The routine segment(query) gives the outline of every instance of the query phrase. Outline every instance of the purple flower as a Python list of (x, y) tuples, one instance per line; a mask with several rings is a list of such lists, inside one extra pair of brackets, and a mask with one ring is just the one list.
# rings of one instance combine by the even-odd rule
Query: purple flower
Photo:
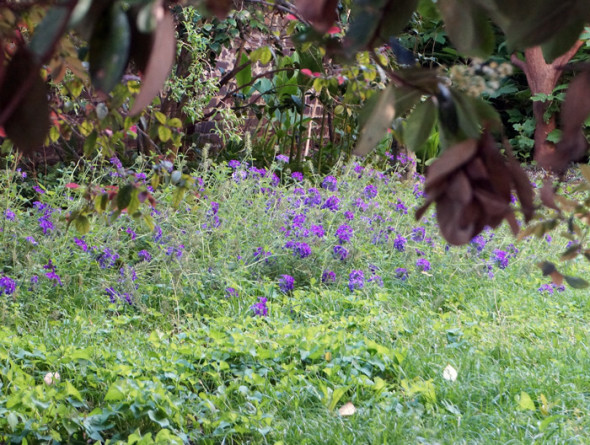
[(266, 304), (268, 300), (264, 297), (259, 297), (259, 301), (251, 306), (250, 308), (254, 313), (255, 316), (267, 316), (268, 312), (268, 309)]
[(333, 212), (334, 212), (338, 211), (339, 207), (340, 199), (336, 196), (330, 196), (324, 203), (321, 207), (323, 209), (325, 208)]
[(265, 259), (266, 262), (268, 262), (268, 257), (269, 257), (273, 254), (269, 251), (265, 251), (262, 247), (259, 247), (254, 251), (253, 256), (255, 260), (259, 260)]
[(478, 235), (469, 242), (476, 248), (477, 252), (482, 252), (486, 245), (486, 241), (484, 237), (482, 235)]
[(350, 226), (346, 225), (341, 225), (336, 231), (335, 235), (338, 239), (341, 244), (343, 244), (347, 242), (349, 242), (353, 235), (353, 230)]
[(354, 220), (354, 213), (351, 211), (347, 211), (345, 212), (344, 213), (344, 217), (348, 220)]
[(401, 252), (404, 252), (405, 250), (405, 245), (407, 241), (406, 238), (400, 235), (398, 235), (394, 241), (394, 248)]
[(311, 225), (310, 231), (311, 229), (311, 231), (316, 237), (321, 238), (325, 236), (325, 231), (322, 225)]
[(551, 244), (552, 240), (552, 239), (551, 235), (547, 234), (546, 236), (545, 234), (545, 239), (548, 244)]
[(228, 162), (228, 166), (233, 169), (237, 169), (241, 164), (241, 162), (237, 160), (231, 160)]
[(303, 214), (296, 214), (293, 218), (292, 222), (292, 226), (295, 228), (301, 228), (306, 221), (306, 216)]
[(565, 286), (563, 285), (558, 286), (552, 283), (550, 284), (544, 284), (540, 287), (539, 287), (538, 291), (542, 293), (545, 292), (551, 294), (553, 294), (555, 289), (556, 290), (562, 293), (565, 289)]
[(322, 203), (322, 198), (320, 193), (317, 189), (313, 188), (310, 188), (307, 193), (308, 196), (304, 201), (305, 206), (314, 207)]
[(408, 209), (404, 203), (398, 198), (397, 202), (395, 206), (395, 211), (403, 214), (407, 214), (408, 213)]
[(429, 261), (424, 258), (419, 258), (416, 262), (416, 266), (418, 270), (423, 271), (427, 271), (431, 269), (431, 265)]
[(38, 282), (38, 278), (40, 278), (36, 275), (33, 275), (30, 279), (31, 286), (32, 285), (36, 285)]
[(307, 243), (303, 242), (288, 241), (284, 247), (292, 250), (294, 256), (298, 256), (299, 258), (303, 259), (311, 255), (311, 248)]
[(36, 185), (34, 186), (33, 187), (33, 188), (36, 192), (40, 194), (44, 194), (45, 192), (40, 186)]
[(77, 246), (85, 252), (89, 251), (88, 250), (88, 246), (86, 242), (85, 242), (83, 238), (80, 238), (74, 237), (74, 241)]
[(336, 281), (336, 277), (335, 272), (326, 270), (322, 273), (321, 282), (325, 284), (333, 283)]
[(328, 175), (330, 176), (326, 176), (322, 182), (321, 187), (332, 192), (337, 190), (337, 181), (335, 177)]
[(111, 161), (112, 166), (116, 168), (117, 169), (122, 169), (123, 167), (123, 166), (120, 160), (115, 156), (114, 156), (109, 159), (110, 163)]
[(291, 175), (292, 178), (297, 181), (303, 181), (304, 178), (302, 173), (300, 172), (293, 172)]
[(389, 239), (389, 237), (386, 231), (382, 230), (377, 234), (375, 234), (372, 238), (372, 244), (377, 245), (379, 245), (386, 244)]
[(59, 276), (56, 272), (56, 269), (52, 262), (51, 258), (47, 265), (43, 266), (44, 270), (45, 269), (50, 271), (44, 274), (49, 279), (55, 281), (54, 286), (58, 284), (61, 286), (62, 284), (61, 280)]
[(231, 287), (227, 287), (225, 290), (225, 295), (227, 298), (234, 297), (238, 297), (239, 295), (238, 291), (235, 288)]
[(372, 282), (376, 283), (379, 287), (383, 287), (384, 285), (382, 277), (380, 275), (373, 273), (369, 279), (368, 278), (368, 282)]
[(377, 196), (378, 192), (377, 187), (371, 184), (369, 185), (367, 185), (364, 190), (364, 195), (366, 199), (372, 199)]
[(177, 247), (171, 246), (168, 247), (166, 251), (166, 255), (169, 256), (175, 255), (174, 256), (179, 259), (182, 258), (184, 246), (183, 244), (179, 244)]
[(130, 235), (131, 239), (131, 240), (135, 240), (137, 236), (137, 234), (133, 231), (131, 227), (127, 227), (126, 229), (126, 233)]
[(358, 198), (354, 201), (353, 205), (359, 209), (361, 211), (365, 211), (369, 208), (368, 204), (363, 201), (362, 199)]
[(289, 161), (289, 157), (285, 155), (281, 154), (279, 155), (278, 155), (274, 158), (279, 162), (284, 163), (288, 163)]
[(354, 291), (356, 289), (362, 289), (364, 286), (364, 272), (361, 270), (352, 270), (350, 274), (349, 275), (349, 282), (348, 286), (350, 290), (350, 291)]
[(100, 253), (96, 259), (101, 269), (106, 269), (112, 267), (116, 262), (119, 258), (119, 255), (115, 252), (109, 249), (110, 248), (105, 248), (102, 253)]
[(338, 259), (342, 261), (346, 260), (349, 254), (349, 251), (344, 247), (340, 245), (336, 245), (333, 249), (333, 256), (337, 259)]
[(287, 293), (293, 290), (294, 286), (294, 279), (292, 276), (284, 274), (280, 276), (279, 283), (279, 287), (282, 292)]
[(50, 219), (49, 220), (50, 215), (43, 215), (42, 217), (38, 218), (39, 226), (42, 230), (44, 235), (46, 235), (46, 234), (54, 229), (54, 226)]
[(5, 218), (10, 221), (14, 221), (16, 216), (14, 212), (10, 209), (6, 209), (5, 214)]
[(31, 236), (29, 236), (24, 239), (33, 245), (37, 245), (38, 244), (36, 240)]
[(148, 262), (151, 261), (152, 257), (150, 253), (146, 250), (140, 250), (138, 253), (139, 258), (144, 261)]
[(2, 276), (1, 278), (0, 276), (0, 295), (4, 294), (9, 295), (13, 294), (16, 289), (16, 281), (6, 276)]
[(414, 241), (419, 242), (423, 241), (425, 237), (425, 228), (423, 227), (417, 227), (412, 229), (411, 239)]
[(407, 269), (403, 268), (396, 268), (395, 270), (395, 274), (396, 278), (401, 279), (399, 280), (405, 281), (408, 277), (408, 273)]
[(158, 225), (154, 227), (154, 234), (153, 236), (154, 242), (160, 242), (162, 239), (163, 234), (162, 231), (161, 227)]
[(496, 249), (493, 251), (494, 257), (494, 261), (498, 266), (500, 269), (504, 269), (508, 266), (509, 260), (508, 253), (502, 250)]

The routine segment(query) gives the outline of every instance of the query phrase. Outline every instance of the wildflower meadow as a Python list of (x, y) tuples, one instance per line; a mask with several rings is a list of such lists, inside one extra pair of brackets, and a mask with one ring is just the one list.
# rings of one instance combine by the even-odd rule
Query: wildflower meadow
[[(73, 165), (34, 180), (14, 167), (1, 171), (2, 200), (0, 298), (0, 443), (244, 444), (336, 444), (587, 443), (590, 436), (589, 329), (590, 308), (586, 293), (552, 284), (535, 266), (539, 261), (558, 256), (568, 241), (559, 237), (515, 239), (506, 228), (485, 231), (465, 247), (450, 247), (439, 235), (433, 209), (419, 222), (413, 216), (423, 198), (421, 174), (405, 177), (394, 169), (382, 170), (358, 163), (338, 164), (328, 176), (288, 171), (286, 160), (278, 156), (268, 169), (258, 168), (247, 159), (204, 165), (192, 171), (180, 157), (172, 167), (191, 177), (195, 185), (175, 207), (175, 185), (170, 183), (151, 190), (152, 161), (141, 157), (127, 168), (116, 158)], [(84, 234), (71, 223), (71, 214), (84, 205), (88, 186), (122, 185), (132, 176), (154, 194), (154, 205), (143, 205), (154, 227), (125, 213), (112, 219), (108, 212), (92, 217), (90, 231)], [(586, 266), (581, 258), (566, 265), (570, 272), (581, 274)]]

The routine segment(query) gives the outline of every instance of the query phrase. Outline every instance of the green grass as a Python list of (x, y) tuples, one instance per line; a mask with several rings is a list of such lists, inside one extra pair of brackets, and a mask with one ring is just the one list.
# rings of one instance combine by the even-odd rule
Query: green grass
[[(80, 192), (62, 187), (68, 182), (86, 183), (90, 171), (70, 170), (46, 186), (49, 192), (39, 196), (11, 171), (4, 172), (4, 201), (17, 217), (3, 222), (3, 275), (17, 281), (16, 291), (0, 297), (0, 440), (33, 443), (154, 443), (359, 444), (586, 443), (590, 440), (589, 305), (585, 291), (538, 292), (546, 281), (535, 266), (538, 260), (556, 258), (567, 241), (528, 239), (515, 245), (520, 250), (503, 270), (494, 263), (494, 249), (508, 249), (515, 239), (500, 229), (478, 254), (474, 246), (446, 249), (432, 217), (423, 226), (434, 242), (412, 241), (414, 186), (365, 171), (361, 177), (350, 167), (339, 176), (339, 192), (321, 190), (322, 202), (330, 195), (340, 196), (340, 210), (333, 212), (316, 206), (307, 210), (305, 226), (323, 224), (325, 238), (305, 237), (313, 253), (302, 260), (285, 248), (285, 224), (306, 207), (296, 208), (297, 188), (310, 189), (313, 183), (296, 184), (275, 165), (285, 184), (273, 188), (270, 178), (231, 180), (232, 169), (224, 165), (194, 174), (205, 178), (199, 199), (189, 193), (178, 211), (171, 209), (172, 186), (156, 193), (160, 215), (153, 215), (163, 234), (159, 241), (147, 227), (123, 215), (110, 226), (97, 219), (84, 239), (89, 248), (85, 253), (72, 239), (80, 236), (66, 226), (63, 216), (82, 202)], [(332, 256), (336, 229), (347, 222), (355, 230), (344, 262)], [(64, 211), (50, 215), (55, 228), (44, 236), (38, 226), (39, 211), (30, 206), (36, 199)], [(384, 283), (366, 282), (363, 288), (350, 291), (348, 277), (351, 270), (377, 271)], [(380, 191), (363, 213), (352, 205), (370, 182)], [(107, 247), (120, 255), (110, 267), (100, 268), (98, 255)], [(261, 297), (268, 298), (268, 316), (259, 318), (250, 308)], [(277, 281), (283, 273), (295, 277), (295, 290), (284, 293)], [(418, 248), (433, 266), (425, 274), (415, 269)], [(118, 297), (111, 304), (105, 288), (130, 293), (133, 305)], [(44, 276), (50, 258), (62, 282), (61, 286)], [(324, 285), (320, 279), (324, 270), (334, 270), (337, 282)], [(456, 382), (443, 379), (443, 371), (448, 364), (458, 371)], [(212, 225), (211, 201), (219, 203), (220, 226)], [(357, 408), (352, 416), (340, 416), (338, 409), (349, 401)], [(586, 264), (573, 260), (565, 272), (581, 274)], [(373, 236), (384, 230), (390, 236), (384, 244), (372, 244)], [(48, 386), (43, 380), (47, 373), (59, 372), (61, 380)], [(396, 235), (407, 237), (405, 252), (394, 249)], [(252, 256), (258, 246), (273, 253), (266, 259)], [(410, 208), (408, 215), (395, 210), (398, 198)], [(398, 266), (409, 269), (406, 281), (395, 277)], [(138, 251), (149, 250), (152, 261), (140, 261)], [(229, 285), (238, 291), (238, 297), (225, 297)], [(345, 220), (346, 210), (354, 210), (355, 220)], [(123, 181), (127, 179), (100, 177), (94, 181)], [(259, 192), (261, 187), (274, 190), (274, 195)], [(308, 178), (319, 187), (322, 178)], [(24, 240), (34, 235), (37, 246)]]

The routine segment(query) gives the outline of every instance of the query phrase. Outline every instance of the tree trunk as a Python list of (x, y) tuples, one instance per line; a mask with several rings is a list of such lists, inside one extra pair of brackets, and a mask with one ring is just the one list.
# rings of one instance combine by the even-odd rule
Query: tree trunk
[[(551, 63), (546, 63), (540, 46), (530, 48), (525, 51), (525, 60), (520, 60), (514, 53), (511, 58), (513, 64), (524, 72), (532, 95), (541, 94), (551, 95), (563, 73), (562, 66), (568, 63), (582, 45), (583, 41), (577, 41), (575, 45), (563, 55), (557, 58)], [(546, 167), (547, 162), (552, 156), (555, 150), (555, 144), (547, 140), (547, 136), (556, 128), (556, 118), (553, 114), (546, 119), (545, 115), (550, 105), (550, 101), (542, 102), (536, 100), (533, 104), (533, 115), (536, 121), (534, 140), (534, 159), (541, 167)]]

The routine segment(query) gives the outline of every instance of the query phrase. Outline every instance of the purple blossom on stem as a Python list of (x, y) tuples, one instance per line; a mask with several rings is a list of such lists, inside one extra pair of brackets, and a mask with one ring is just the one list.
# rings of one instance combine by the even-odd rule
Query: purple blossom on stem
[(144, 261), (148, 262), (151, 261), (152, 257), (150, 253), (146, 250), (140, 250), (138, 253), (139, 258)]
[(279, 283), (279, 287), (282, 292), (287, 293), (293, 290), (294, 286), (294, 279), (292, 276), (284, 274), (280, 276)]
[(234, 297), (238, 297), (239, 295), (238, 291), (235, 288), (231, 287), (227, 287), (225, 290), (225, 295), (227, 298)]
[(292, 178), (297, 181), (303, 181), (304, 177), (302, 173), (300, 172), (293, 172), (291, 175)]
[(345, 212), (344, 213), (344, 217), (348, 220), (354, 220), (354, 213), (351, 211), (347, 211)]
[(36, 240), (31, 236), (29, 236), (24, 239), (33, 245), (37, 245), (38, 244)]
[(61, 280), (58, 274), (57, 274), (55, 266), (53, 264), (51, 259), (50, 259), (47, 265), (43, 266), (44, 270), (45, 269), (50, 271), (44, 274), (49, 279), (54, 281), (54, 286), (58, 284), (61, 286), (62, 284)]
[(405, 250), (405, 246), (407, 241), (406, 238), (400, 235), (397, 235), (396, 239), (394, 241), (394, 248), (399, 251), (402, 252), (406, 251)]
[(337, 179), (333, 176), (329, 175), (327, 176), (326, 176), (322, 182), (321, 187), (327, 190), (332, 192), (337, 190)]
[(15, 213), (10, 209), (6, 209), (5, 214), (5, 218), (10, 221), (14, 221), (16, 217)]
[(135, 233), (131, 227), (127, 227), (126, 229), (126, 233), (130, 235), (131, 239), (131, 240), (135, 240), (137, 236), (136, 231)]
[(361, 270), (352, 270), (349, 275), (349, 282), (348, 286), (350, 290), (350, 291), (354, 291), (356, 289), (362, 289), (364, 286), (364, 272)]
[(334, 283), (336, 280), (336, 276), (334, 272), (332, 271), (326, 270), (322, 273), (321, 282), (325, 284)]
[(399, 280), (405, 281), (408, 277), (408, 273), (407, 269), (403, 268), (399, 267), (401, 268), (396, 268), (395, 273), (396, 278), (401, 279)]
[(228, 166), (233, 169), (237, 169), (241, 164), (241, 162), (237, 160), (231, 160), (228, 162)]
[(325, 236), (325, 231), (322, 225), (311, 225), (310, 231), (311, 229), (311, 231), (316, 237), (321, 238)]
[(253, 312), (255, 316), (267, 316), (268, 314), (267, 299), (264, 297), (259, 297), (259, 301), (251, 306), (250, 308)]
[(289, 157), (285, 155), (281, 154), (280, 154), (275, 157), (275, 159), (279, 162), (284, 163), (288, 163), (289, 161)]
[(16, 289), (16, 281), (7, 276), (3, 276), (1, 277), (0, 278), (0, 295), (4, 294), (6, 295), (10, 295), (14, 293)]
[(301, 260), (311, 255), (311, 248), (307, 243), (303, 242), (288, 241), (285, 245), (285, 248), (292, 250), (294, 256), (298, 256)]
[(353, 235), (353, 230), (350, 226), (346, 225), (340, 225), (336, 231), (335, 235), (338, 239), (341, 244), (343, 244), (350, 241)]
[(425, 237), (425, 228), (423, 227), (416, 227), (412, 229), (411, 239), (414, 241), (419, 242), (423, 241)]
[(365, 198), (370, 200), (377, 196), (378, 192), (378, 190), (376, 186), (371, 184), (369, 185), (367, 185), (364, 190), (364, 194)]
[(498, 266), (501, 269), (505, 269), (508, 265), (509, 261), (509, 257), (507, 252), (502, 250), (496, 249), (493, 251), (494, 257), (494, 261)]
[(416, 262), (416, 266), (418, 270), (423, 271), (427, 271), (431, 269), (431, 265), (429, 261), (424, 258), (419, 258)]
[(82, 251), (87, 252), (88, 250), (88, 246), (84, 239), (82, 238), (80, 238), (74, 237), (74, 242)]
[(327, 209), (333, 212), (335, 212), (339, 210), (339, 206), (340, 200), (337, 196), (330, 196), (324, 203), (321, 207), (323, 209)]
[(336, 245), (333, 249), (333, 256), (337, 259), (341, 260), (342, 261), (346, 260), (349, 254), (349, 251), (344, 247), (340, 245)]

